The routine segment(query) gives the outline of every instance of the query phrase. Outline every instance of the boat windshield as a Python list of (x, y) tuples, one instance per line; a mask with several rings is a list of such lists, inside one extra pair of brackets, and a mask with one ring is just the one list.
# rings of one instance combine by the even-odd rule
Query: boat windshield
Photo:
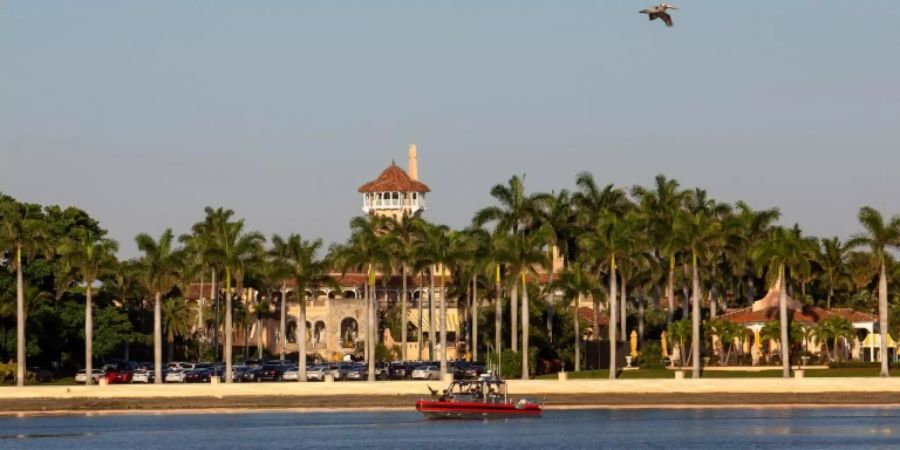
[(507, 395), (505, 382), (495, 377), (483, 376), (476, 380), (462, 380), (452, 382), (446, 393), (447, 400), (460, 401), (490, 402), (489, 403), (506, 401)]

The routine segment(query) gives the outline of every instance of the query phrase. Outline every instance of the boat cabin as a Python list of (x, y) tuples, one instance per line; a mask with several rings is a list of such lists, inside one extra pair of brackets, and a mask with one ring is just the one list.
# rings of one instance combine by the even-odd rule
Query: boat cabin
[(506, 383), (494, 375), (486, 374), (475, 380), (463, 380), (453, 381), (440, 397), (439, 401), (462, 402), (503, 403), (508, 402)]

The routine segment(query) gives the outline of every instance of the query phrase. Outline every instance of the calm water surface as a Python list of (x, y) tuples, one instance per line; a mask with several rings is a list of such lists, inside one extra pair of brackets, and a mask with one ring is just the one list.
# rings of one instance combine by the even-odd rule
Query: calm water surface
[(874, 409), (764, 409), (608, 410), (548, 411), (543, 418), (502, 421), (425, 421), (415, 412), (341, 413), (252, 413), (242, 414), (85, 416), (14, 418), (0, 418), (0, 448), (120, 450), (126, 448), (157, 449), (285, 449), (308, 448), (335, 449), (429, 449), (610, 448), (643, 449), (690, 448), (695, 450), (714, 449), (790, 448), (797, 449), (855, 449), (900, 448), (900, 408)]

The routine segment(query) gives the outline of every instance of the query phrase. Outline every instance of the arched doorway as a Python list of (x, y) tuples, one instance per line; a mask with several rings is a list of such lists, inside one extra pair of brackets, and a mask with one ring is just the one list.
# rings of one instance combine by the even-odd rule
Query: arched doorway
[(355, 348), (360, 336), (358, 323), (352, 316), (341, 320), (340, 331), (340, 342), (341, 348), (348, 349)]

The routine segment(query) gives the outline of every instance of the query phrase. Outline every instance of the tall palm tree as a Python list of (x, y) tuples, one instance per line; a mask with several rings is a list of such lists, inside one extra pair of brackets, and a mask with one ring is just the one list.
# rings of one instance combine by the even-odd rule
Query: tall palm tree
[(676, 218), (674, 227), (676, 239), (680, 246), (688, 251), (691, 258), (692, 280), (692, 356), (693, 378), (700, 378), (700, 359), (701, 355), (700, 340), (700, 324), (701, 320), (700, 305), (702, 298), (699, 271), (700, 261), (707, 262), (716, 254), (714, 249), (723, 243), (720, 223), (703, 212), (693, 213), (683, 211)]
[(154, 240), (151, 236), (145, 233), (139, 234), (135, 239), (139, 251), (143, 252), (139, 264), (142, 281), (148, 293), (154, 294), (154, 361), (155, 383), (162, 383), (162, 296), (170, 291), (178, 283), (181, 258), (181, 250), (173, 247), (174, 237), (171, 229), (166, 229), (160, 236), (158, 240)]
[(771, 230), (768, 239), (758, 244), (753, 250), (753, 258), (760, 271), (767, 267), (769, 275), (776, 274), (777, 284), (780, 293), (779, 302), (781, 357), (784, 378), (790, 377), (790, 370), (789, 329), (787, 307), (787, 272), (789, 268), (799, 268), (800, 270), (809, 265), (809, 261), (806, 257), (808, 251), (805, 244), (795, 233), (782, 227), (776, 227)]
[[(291, 254), (291, 250), (287, 244), (287, 240), (276, 234), (272, 238), (272, 245), (269, 251), (269, 261), (270, 277), (273, 282), (278, 278), (287, 278), (290, 272), (289, 261)], [(285, 360), (287, 338), (286, 340), (287, 302), (287, 292), (286, 285), (282, 279), (281, 281), (279, 311), (280, 311), (279, 326), (279, 348), (280, 360)], [(300, 291), (295, 289), (295, 293)], [(301, 298), (299, 295), (294, 297)], [(302, 298), (305, 298), (305, 293)]]
[(610, 349), (609, 354), (609, 379), (615, 379), (617, 375), (617, 346), (618, 342), (616, 333), (618, 304), (617, 303), (617, 260), (621, 259), (629, 253), (635, 241), (634, 234), (637, 230), (634, 226), (634, 222), (625, 220), (613, 211), (606, 210), (602, 214), (599, 221), (588, 234), (583, 235), (579, 243), (582, 250), (590, 257), (596, 261), (605, 263), (608, 270), (609, 280), (608, 300), (609, 330)]
[(317, 257), (323, 246), (321, 239), (312, 241), (304, 240), (299, 234), (291, 234), (282, 244), (286, 250), (287, 258), (285, 262), (288, 269), (288, 276), (295, 281), (295, 290), (303, 297), (298, 297), (300, 305), (298, 321), (303, 329), (298, 336), (299, 353), (298, 370), (298, 381), (303, 382), (307, 381), (306, 374), (307, 357), (306, 352), (306, 338), (305, 325), (307, 321), (306, 314), (306, 302), (304, 293), (307, 287), (333, 286), (337, 283), (330, 277), (327, 262)]
[(528, 290), (528, 279), (531, 275), (536, 274), (538, 268), (548, 269), (550, 262), (545, 248), (552, 242), (550, 230), (543, 228), (538, 228), (526, 234), (514, 235), (507, 235), (506, 239), (501, 241), (498, 249), (500, 258), (507, 263), (510, 275), (509, 282), (513, 288), (521, 283), (522, 297), (521, 319), (522, 323), (522, 349), (521, 353), (522, 363), (522, 379), (528, 379), (530, 374), (529, 361), (530, 352), (529, 341), (530, 312)]
[(856, 234), (848, 243), (848, 247), (853, 248), (865, 246), (870, 248), (878, 263), (879, 267), (878, 296), (879, 322), (879, 329), (882, 336), (880, 347), (881, 370), (879, 374), (883, 377), (889, 377), (889, 369), (886, 336), (889, 330), (888, 317), (888, 290), (887, 281), (888, 249), (900, 247), (900, 216), (893, 216), (887, 221), (880, 212), (873, 208), (866, 206), (859, 211), (858, 218), (865, 229), (864, 233)]
[(401, 329), (401, 359), (404, 361), (408, 360), (407, 347), (407, 310), (409, 299), (409, 292), (407, 288), (407, 284), (410, 268), (414, 266), (418, 242), (420, 238), (421, 224), (422, 220), (414, 216), (404, 215), (400, 218), (389, 222), (389, 231), (395, 238), (396, 244), (393, 249), (395, 258), (400, 261), (401, 268), (402, 286), (400, 296), (402, 324)]
[(447, 338), (446, 301), (447, 293), (445, 276), (449, 267), (453, 266), (460, 255), (462, 242), (460, 238), (445, 225), (432, 225), (425, 228), (422, 238), (422, 244), (421, 251), (439, 274), (439, 291), (441, 292), (439, 306), (440, 311), (438, 327), (441, 350), (439, 354), (440, 364), (440, 370), (442, 378), (447, 375)]
[(827, 288), (827, 293), (826, 308), (830, 309), (834, 295), (834, 291), (843, 275), (846, 273), (846, 246), (842, 244), (838, 237), (834, 237), (830, 239), (822, 239), (817, 260), (822, 271), (823, 280)]
[[(92, 340), (93, 330), (93, 307), (92, 303), (94, 284), (102, 275), (114, 269), (117, 264), (115, 253), (119, 250), (117, 243), (113, 240), (97, 236), (87, 232), (76, 233), (75, 239), (66, 239), (61, 245), (59, 251), (62, 263), (68, 273), (73, 273), (79, 282), (84, 283), (86, 300), (85, 309), (85, 368), (87, 375), (92, 373), (93, 344)], [(86, 380), (87, 385), (92, 382), (92, 377), (88, 376)]]
[(17, 386), (24, 386), (26, 374), (26, 354), (25, 331), (26, 318), (25, 303), (25, 286), (23, 278), (23, 260), (30, 259), (38, 253), (48, 253), (48, 229), (46, 224), (42, 219), (42, 213), (39, 206), (19, 204), (10, 198), (0, 194), (0, 247), (0, 253), (6, 253), (10, 269), (15, 270), (16, 277), (17, 367)]
[[(495, 232), (507, 232), (517, 236), (524, 234), (526, 230), (534, 227), (537, 211), (536, 200), (526, 194), (524, 184), (524, 176), (520, 177), (516, 175), (510, 178), (506, 185), (498, 184), (493, 187), (489, 193), (500, 205), (486, 207), (477, 211), (472, 221), (474, 226), (479, 227), (489, 223), (495, 223)], [(510, 308), (511, 312), (511, 349), (518, 352), (518, 307), (517, 284), (513, 282), (511, 290)]]
[(263, 245), (265, 238), (259, 232), (245, 232), (243, 219), (234, 221), (230, 221), (233, 211), (226, 210), (219, 214), (213, 214), (210, 221), (209, 228), (211, 238), (207, 252), (208, 260), (212, 262), (214, 266), (221, 267), (224, 271), (225, 295), (226, 302), (225, 309), (225, 346), (224, 350), (225, 364), (225, 383), (232, 383), (233, 326), (232, 305), (235, 295), (232, 291), (232, 281), (236, 281), (237, 295), (239, 300), (243, 283), (243, 274), (249, 261), (258, 259), (263, 252)]
[(579, 310), (581, 298), (586, 295), (593, 296), (600, 296), (600, 287), (595, 276), (591, 272), (587, 265), (580, 261), (576, 261), (568, 266), (552, 284), (553, 288), (561, 290), (566, 301), (572, 303), (573, 307), (574, 337), (574, 371), (581, 371), (580, 338), (581, 340)]
[(679, 189), (680, 185), (676, 180), (668, 178), (660, 174), (655, 177), (655, 183), (652, 189), (636, 186), (632, 189), (632, 195), (639, 200), (641, 209), (650, 219), (652, 223), (652, 232), (657, 254), (661, 259), (668, 262), (668, 275), (666, 289), (666, 293), (668, 304), (668, 323), (671, 324), (674, 320), (674, 314), (675, 310), (674, 301), (675, 290), (674, 285), (676, 258), (679, 249), (672, 242), (674, 222), (678, 212), (682, 209), (687, 193)]

